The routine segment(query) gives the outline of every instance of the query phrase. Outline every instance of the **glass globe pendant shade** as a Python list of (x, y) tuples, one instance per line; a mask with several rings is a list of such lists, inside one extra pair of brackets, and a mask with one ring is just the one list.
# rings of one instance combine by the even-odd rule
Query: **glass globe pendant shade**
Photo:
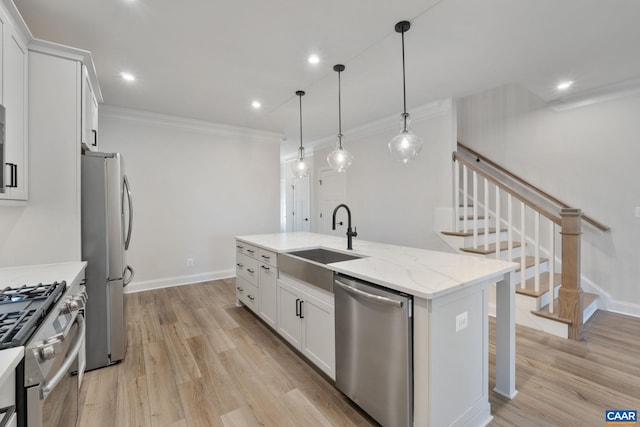
[(299, 149), (299, 155), (297, 160), (291, 164), (291, 169), (296, 178), (302, 178), (308, 176), (310, 168), (309, 162), (304, 159), (304, 150), (301, 146)]
[(353, 160), (353, 155), (342, 147), (340, 143), (338, 143), (335, 150), (330, 153), (327, 157), (327, 161), (332, 169), (338, 172), (342, 172), (346, 170), (351, 164)]
[(408, 114), (403, 114), (402, 129), (399, 134), (394, 137), (388, 144), (388, 148), (395, 159), (404, 163), (415, 159), (420, 152), (423, 144), (423, 140), (412, 132), (408, 127)]

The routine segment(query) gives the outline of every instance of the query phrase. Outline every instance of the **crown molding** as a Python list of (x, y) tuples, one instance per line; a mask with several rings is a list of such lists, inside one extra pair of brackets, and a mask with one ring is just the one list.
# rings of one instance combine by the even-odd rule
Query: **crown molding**
[(180, 117), (162, 114), (104, 104), (100, 104), (99, 114), (103, 116), (165, 128), (178, 129), (225, 137), (242, 137), (263, 139), (272, 143), (280, 143), (282, 135), (277, 133), (236, 126), (222, 124), (201, 120)]
[[(397, 114), (376, 120), (361, 126), (349, 129), (342, 133), (351, 140), (358, 140), (390, 130), (397, 130), (400, 122), (400, 116)], [(411, 124), (420, 123), (433, 118), (444, 114), (453, 109), (453, 98), (445, 98), (414, 108), (410, 113)], [(314, 141), (309, 144), (313, 149), (317, 150), (335, 145), (336, 136), (332, 135), (321, 139)]]
[(558, 112), (590, 105), (636, 94), (640, 94), (640, 78), (635, 78), (620, 82), (592, 89), (569, 95), (551, 101), (547, 104), (550, 108)]

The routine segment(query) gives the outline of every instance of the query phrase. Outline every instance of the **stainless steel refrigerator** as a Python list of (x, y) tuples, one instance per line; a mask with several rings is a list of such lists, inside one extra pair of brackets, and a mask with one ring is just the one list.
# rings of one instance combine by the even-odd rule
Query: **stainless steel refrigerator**
[(82, 259), (88, 262), (86, 273), (86, 289), (89, 297), (86, 306), (86, 369), (90, 370), (106, 366), (124, 359), (126, 350), (126, 334), (124, 314), (124, 287), (132, 281), (134, 270), (126, 263), (126, 254), (131, 238), (132, 231), (133, 211), (130, 187), (124, 171), (123, 157), (118, 153), (85, 152), (82, 156), (81, 166), (82, 208)]

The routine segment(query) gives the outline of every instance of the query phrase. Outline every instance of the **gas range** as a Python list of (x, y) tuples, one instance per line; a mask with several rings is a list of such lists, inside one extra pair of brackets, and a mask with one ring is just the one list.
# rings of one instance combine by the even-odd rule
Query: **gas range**
[[(87, 296), (84, 285), (80, 280), (75, 280), (70, 285), (66, 281), (31, 284), (13, 287), (0, 288), (0, 350), (20, 346), (24, 346), (24, 359), (17, 368), (16, 401), (17, 427), (72, 426), (77, 418), (78, 379), (75, 372), (81, 373), (83, 369), (80, 363), (84, 349), (85, 328), (84, 323), (84, 309)], [(65, 407), (65, 411), (51, 411), (51, 408)]]
[(8, 287), (0, 290), (0, 349), (26, 345), (29, 339), (67, 289), (66, 281), (48, 284), (26, 285), (16, 288)]

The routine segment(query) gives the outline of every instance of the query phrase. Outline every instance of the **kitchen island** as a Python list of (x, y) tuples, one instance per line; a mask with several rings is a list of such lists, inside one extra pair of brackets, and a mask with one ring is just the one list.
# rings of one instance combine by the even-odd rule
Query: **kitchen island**
[(496, 386), (494, 391), (509, 398), (515, 397), (515, 330), (514, 303), (515, 293), (513, 275), (517, 265), (513, 263), (476, 257), (356, 240), (351, 251), (346, 251), (346, 238), (310, 233), (281, 233), (244, 236), (237, 236), (237, 241), (270, 254), (276, 254), (307, 249), (324, 248), (362, 256), (356, 259), (327, 264), (329, 270), (412, 295), (413, 301), (414, 426), (485, 425), (491, 421), (488, 384), (488, 285), (496, 282)]

